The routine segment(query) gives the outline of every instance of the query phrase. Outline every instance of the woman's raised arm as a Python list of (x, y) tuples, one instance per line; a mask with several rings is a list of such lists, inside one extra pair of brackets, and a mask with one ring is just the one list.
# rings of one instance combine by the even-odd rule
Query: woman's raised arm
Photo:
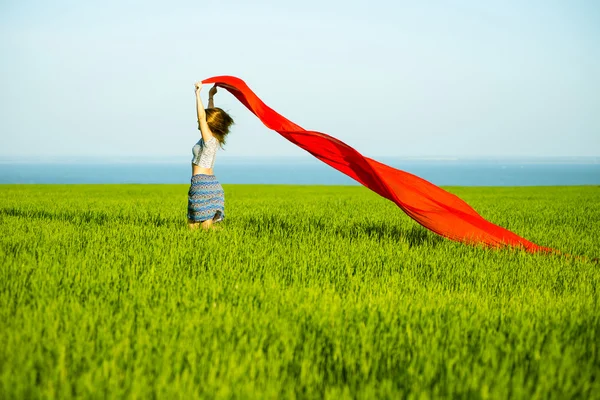
[(207, 123), (206, 118), (206, 113), (200, 96), (200, 92), (202, 87), (202, 82), (195, 82), (196, 103), (198, 122), (198, 127), (201, 132), (202, 137), (205, 143), (213, 137), (212, 133)]
[(213, 97), (217, 92), (217, 88), (216, 85), (210, 89), (209, 93), (208, 108), (214, 108), (214, 104)]

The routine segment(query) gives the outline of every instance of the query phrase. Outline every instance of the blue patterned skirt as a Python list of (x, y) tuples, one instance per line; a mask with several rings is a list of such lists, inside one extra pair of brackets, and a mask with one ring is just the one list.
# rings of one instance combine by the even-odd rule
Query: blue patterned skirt
[(218, 222), (224, 219), (224, 192), (222, 187), (214, 175), (197, 174), (192, 176), (191, 181), (191, 185), (188, 194), (188, 207), (187, 216), (188, 220), (195, 222), (199, 222), (211, 219)]

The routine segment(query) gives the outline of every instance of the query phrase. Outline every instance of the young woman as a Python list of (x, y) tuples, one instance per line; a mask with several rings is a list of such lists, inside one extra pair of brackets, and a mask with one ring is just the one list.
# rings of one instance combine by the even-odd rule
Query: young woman
[(192, 147), (192, 173), (191, 184), (188, 194), (188, 209), (187, 216), (190, 229), (196, 229), (200, 227), (206, 230), (210, 229), (215, 223), (223, 220), (225, 216), (224, 211), (224, 190), (214, 175), (213, 170), (217, 149), (223, 146), (230, 127), (234, 122), (232, 118), (220, 108), (215, 108), (213, 98), (217, 91), (216, 86), (210, 89), (208, 107), (205, 111), (200, 95), (202, 82), (196, 82), (195, 86), (198, 127), (201, 133), (201, 139)]

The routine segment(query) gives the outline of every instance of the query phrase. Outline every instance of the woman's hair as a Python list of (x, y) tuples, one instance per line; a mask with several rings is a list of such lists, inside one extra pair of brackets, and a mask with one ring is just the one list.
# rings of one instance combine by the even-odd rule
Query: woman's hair
[(206, 115), (206, 120), (209, 127), (214, 136), (216, 137), (222, 147), (225, 143), (225, 139), (229, 131), (230, 126), (234, 124), (234, 120), (224, 111), (220, 108), (209, 108), (205, 109)]

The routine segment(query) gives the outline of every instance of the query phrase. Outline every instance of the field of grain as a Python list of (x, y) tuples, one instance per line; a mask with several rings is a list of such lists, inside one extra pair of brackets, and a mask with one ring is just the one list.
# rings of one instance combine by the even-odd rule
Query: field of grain
[[(0, 185), (0, 398), (354, 398), (600, 398), (600, 266), (585, 259), (482, 249), (451, 242), (421, 228), (390, 202), (361, 187), (269, 186), (226, 185), (226, 218), (219, 232), (188, 231), (185, 222), (187, 187), (180, 185)], [(533, 188), (449, 188), (487, 218), (539, 244), (579, 256), (600, 256), (600, 187), (541, 187)]]

